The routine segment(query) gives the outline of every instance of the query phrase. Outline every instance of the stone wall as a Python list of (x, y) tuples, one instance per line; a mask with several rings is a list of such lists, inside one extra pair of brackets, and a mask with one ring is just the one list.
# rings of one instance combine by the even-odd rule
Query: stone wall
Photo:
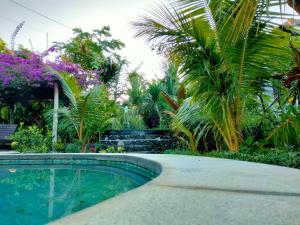
[(119, 147), (124, 147), (126, 152), (150, 153), (162, 153), (165, 149), (175, 148), (177, 144), (177, 139), (169, 131), (163, 130), (109, 130), (104, 133), (101, 138), (100, 145), (101, 143), (102, 148), (106, 148), (110, 146)]

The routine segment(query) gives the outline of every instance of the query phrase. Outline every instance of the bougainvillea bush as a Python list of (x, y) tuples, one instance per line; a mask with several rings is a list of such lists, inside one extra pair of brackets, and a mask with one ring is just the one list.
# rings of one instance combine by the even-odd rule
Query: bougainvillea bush
[(53, 95), (53, 83), (59, 79), (56, 72), (63, 72), (75, 77), (79, 85), (84, 89), (86, 89), (101, 82), (96, 72), (82, 69), (80, 65), (61, 60), (58, 56), (55, 60), (49, 60), (49, 53), (56, 50), (54, 48), (50, 48), (49, 50), (43, 53), (35, 53), (27, 50), (15, 51), (8, 51), (4, 53), (0, 53), (0, 102), (4, 105), (12, 107), (15, 103), (20, 103), (25, 106), (30, 100), (52, 99)]
[(84, 70), (78, 65), (69, 62), (58, 60), (53, 61), (46, 60), (45, 54), (41, 54), (28, 52), (13, 52), (9, 53), (0, 53), (0, 83), (2, 87), (13, 86), (20, 88), (20, 85), (36, 87), (42, 84), (53, 85), (53, 81), (57, 79), (55, 75), (50, 73), (48, 67), (49, 66), (59, 72), (66, 72), (75, 76), (81, 86), (85, 87), (89, 85), (96, 84), (99, 80), (96, 74), (93, 73), (93, 71), (88, 71)]

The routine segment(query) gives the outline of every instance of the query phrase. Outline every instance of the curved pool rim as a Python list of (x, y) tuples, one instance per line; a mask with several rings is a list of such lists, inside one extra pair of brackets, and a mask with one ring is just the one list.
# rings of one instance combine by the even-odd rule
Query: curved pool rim
[[(129, 155), (121, 154), (91, 154), (81, 153), (77, 154), (67, 153), (62, 154), (58, 153), (53, 153), (49, 154), (6, 154), (0, 155), (0, 166), (11, 165), (11, 164), (24, 165), (65, 165), (88, 166), (92, 169), (93, 165), (97, 166), (101, 165), (114, 167), (114, 165), (110, 165), (109, 162), (120, 163), (120, 164), (125, 163), (136, 166), (139, 168), (143, 168), (147, 170), (152, 173), (150, 181), (156, 177), (159, 176), (162, 171), (162, 165), (155, 161), (147, 159)], [(128, 172), (136, 172), (130, 170), (130, 167)]]
[(149, 182), (155, 178), (160, 174), (162, 170), (162, 166), (157, 162), (150, 160), (128, 155), (120, 154), (77, 154), (65, 154), (53, 153), (51, 154), (8, 154), (0, 155), (0, 167), (10, 165), (28, 166), (37, 167), (40, 165), (47, 166), (72, 166), (81, 167), (90, 170), (97, 170), (98, 167), (104, 167), (102, 166), (118, 169), (121, 171), (128, 172), (143, 177), (148, 180), (145, 184)]

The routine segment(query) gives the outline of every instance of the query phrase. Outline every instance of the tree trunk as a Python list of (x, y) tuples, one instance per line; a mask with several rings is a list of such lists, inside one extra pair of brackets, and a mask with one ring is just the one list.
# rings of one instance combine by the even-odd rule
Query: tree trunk
[(231, 141), (231, 146), (230, 150), (229, 148), (230, 152), (237, 153), (239, 152), (239, 144), (238, 140), (237, 140), (233, 137)]
[(84, 153), (86, 151), (86, 147), (83, 139), (84, 125), (83, 121), (81, 120), (80, 124), (79, 133), (79, 139), (81, 147), (81, 153)]
[(58, 115), (59, 99), (59, 93), (58, 84), (57, 81), (54, 85), (54, 102), (53, 119), (52, 136), (52, 141), (53, 147), (56, 142), (57, 144), (57, 136), (58, 120)]

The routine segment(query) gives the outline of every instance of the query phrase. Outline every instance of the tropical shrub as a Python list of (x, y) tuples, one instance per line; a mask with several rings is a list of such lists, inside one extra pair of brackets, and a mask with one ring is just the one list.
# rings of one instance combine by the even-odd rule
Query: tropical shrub
[(273, 142), (274, 146), (279, 147), (283, 147), (287, 145), (296, 145), (300, 143), (299, 141), (300, 121), (300, 113), (295, 106), (288, 106), (286, 111), (283, 111), (280, 116), (279, 123), (271, 132), (267, 138), (267, 140), (269, 140)]
[[(50, 152), (51, 148), (51, 141), (49, 145), (49, 134), (48, 132), (46, 136), (43, 135), (41, 130), (37, 127), (36, 126), (24, 127), (22, 125), (14, 135), (12, 135), (12, 148), (21, 153), (46, 153)], [(51, 136), (50, 134), (50, 138), (51, 140)]]
[(80, 153), (81, 149), (80, 144), (72, 143), (70, 144), (68, 144), (65, 149), (65, 152), (68, 153)]
[[(58, 111), (58, 120), (59, 118), (58, 131), (62, 137), (72, 137), (76, 136), (81, 146), (81, 152), (86, 152), (86, 145), (88, 144), (106, 129), (109, 125), (109, 119), (114, 116), (115, 110), (115, 102), (109, 99), (109, 94), (106, 87), (102, 85), (93, 87), (87, 91), (82, 90), (75, 77), (62, 73), (57, 75), (60, 76), (62, 86), (65, 94), (69, 100), (69, 106), (60, 107)], [(51, 110), (45, 115), (50, 124), (52, 121), (53, 110)]]
[(169, 116), (170, 115), (172, 119), (170, 127), (174, 132), (177, 137), (193, 152), (197, 152), (199, 143), (201, 136), (201, 121), (201, 116), (199, 108), (199, 105), (195, 104), (191, 104), (190, 98), (189, 100), (188, 98), (178, 110), (176, 113), (169, 112)]
[(136, 107), (128, 108), (126, 105), (124, 109), (120, 107), (117, 112), (115, 117), (111, 118), (110, 121), (110, 129), (115, 130), (141, 130), (145, 129), (145, 124), (143, 119), (141, 115), (138, 114)]
[(159, 83), (155, 81), (152, 81), (147, 87), (145, 90), (144, 95), (143, 104), (141, 105), (142, 109), (142, 114), (145, 121), (145, 122), (149, 128), (156, 128), (160, 126), (162, 120), (161, 109), (162, 108), (160, 95), (161, 87)]
[(54, 152), (58, 152), (61, 153), (65, 152), (66, 146), (62, 141), (63, 140), (58, 140), (57, 142), (52, 144), (52, 140), (51, 139), (52, 148)]
[(134, 72), (129, 73), (129, 77), (128, 82), (129, 80), (130, 87), (127, 91), (129, 98), (128, 103), (131, 108), (137, 109), (137, 113), (142, 116), (144, 122), (148, 128), (156, 128), (160, 126), (162, 119), (162, 114), (161, 110), (162, 106), (162, 102), (160, 96), (160, 92), (161, 88), (159, 82), (153, 81), (150, 83), (146, 82), (142, 77), (143, 76), (136, 71), (132, 71)]
[(139, 106), (141, 106), (143, 102), (144, 98), (145, 87), (147, 83), (137, 71), (133, 71), (128, 74), (128, 81), (130, 86), (127, 91), (127, 94), (129, 98), (128, 103), (133, 106), (137, 107), (138, 110), (140, 110)]

